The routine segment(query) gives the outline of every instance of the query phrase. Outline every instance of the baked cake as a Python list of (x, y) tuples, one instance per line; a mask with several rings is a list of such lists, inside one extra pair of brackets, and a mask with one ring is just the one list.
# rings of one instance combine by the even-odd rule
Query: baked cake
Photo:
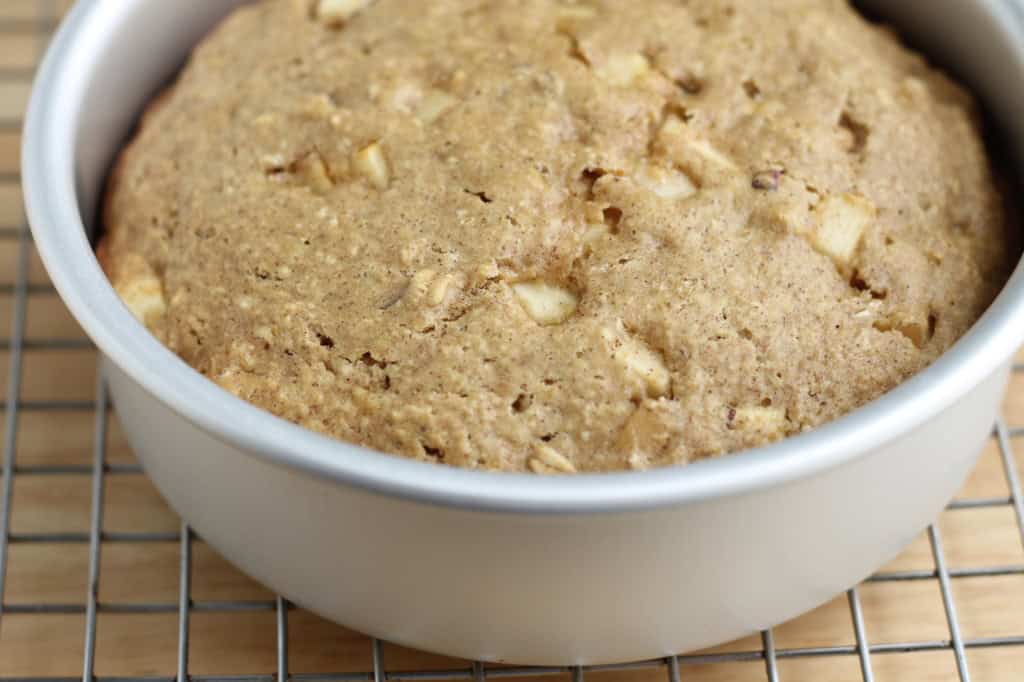
[(546, 473), (647, 469), (730, 453), (812, 429), (876, 398), (928, 365), (973, 325), (1005, 281), (1011, 259), (1006, 214), (971, 96), (884, 29), (865, 20), (844, 0), (430, 0), (263, 0), (236, 10), (198, 47), (177, 82), (152, 105), (112, 173), (99, 258), (124, 302), (164, 344), (221, 387), (281, 417), (324, 434), (389, 453), (469, 468)]

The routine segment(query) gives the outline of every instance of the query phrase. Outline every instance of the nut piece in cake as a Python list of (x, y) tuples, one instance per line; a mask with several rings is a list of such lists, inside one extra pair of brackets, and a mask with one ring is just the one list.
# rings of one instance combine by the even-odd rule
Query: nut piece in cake
[(598, 242), (611, 233), (609, 226), (604, 223), (589, 223), (586, 228), (582, 236), (582, 242), (586, 247), (591, 248)]
[(638, 183), (658, 196), (667, 199), (680, 199), (690, 197), (697, 193), (698, 189), (693, 180), (684, 172), (677, 168), (655, 165), (645, 162), (636, 173), (635, 178)]
[(334, 26), (340, 25), (359, 12), (371, 5), (375, 0), (319, 0), (316, 9), (317, 18), (329, 25)]
[(658, 400), (646, 400), (641, 403), (622, 427), (616, 442), (617, 450), (626, 455), (629, 468), (636, 470), (643, 470), (663, 464), (667, 461), (680, 461), (675, 457), (684, 456), (685, 449), (681, 445), (688, 420), (685, 409), (677, 401), (662, 399)]
[(319, 194), (327, 193), (335, 184), (321, 155), (314, 151), (299, 159), (294, 166), (294, 172), (310, 189)]
[(570, 4), (558, 8), (557, 13), (557, 20), (556, 27), (558, 31), (565, 32), (572, 30), (576, 24), (595, 18), (598, 15), (596, 9), (588, 5), (574, 4)]
[(442, 304), (446, 297), (452, 281), (451, 275), (445, 274), (434, 279), (427, 291), (427, 301), (430, 305), (437, 306)]
[(143, 324), (151, 325), (157, 322), (166, 312), (167, 306), (161, 282), (156, 273), (146, 260), (137, 254), (129, 253), (122, 257), (114, 283), (115, 290), (133, 315)]
[(635, 53), (631, 54), (617, 54), (612, 56), (595, 70), (596, 75), (613, 87), (628, 87), (632, 85), (639, 79), (650, 72), (650, 62), (643, 54)]
[(880, 332), (896, 332), (903, 335), (918, 348), (922, 348), (929, 339), (929, 322), (925, 316), (920, 317), (896, 313), (884, 319), (876, 321), (873, 326)]
[(756, 434), (760, 438), (771, 440), (783, 437), (786, 433), (787, 422), (784, 410), (772, 407), (754, 406), (737, 408), (732, 422), (734, 427)]
[(434, 122), (440, 118), (448, 111), (456, 105), (457, 99), (450, 94), (442, 90), (432, 89), (425, 94), (416, 109), (415, 116), (422, 124), (429, 124)]
[(539, 474), (571, 473), (575, 473), (576, 469), (572, 462), (559, 452), (547, 445), (538, 445), (535, 449), (535, 456), (528, 459), (528, 465), (533, 472)]
[(410, 280), (404, 295), (412, 304), (424, 303), (428, 306), (435, 307), (443, 304), (453, 281), (452, 275), (444, 273), (440, 274), (429, 268), (417, 271)]
[(602, 334), (612, 353), (613, 360), (625, 370), (626, 374), (637, 380), (643, 386), (646, 396), (654, 398), (666, 396), (671, 390), (671, 376), (661, 356), (641, 341), (628, 333), (621, 325), (617, 330), (605, 329)]
[(676, 115), (669, 115), (658, 132), (657, 143), (659, 150), (670, 158), (686, 167), (705, 173), (726, 171), (733, 172), (737, 170), (735, 163), (708, 140), (695, 131)]
[(355, 169), (369, 181), (371, 185), (380, 190), (386, 189), (390, 183), (390, 169), (380, 143), (374, 142), (356, 153), (353, 162)]
[(816, 231), (812, 236), (812, 243), (818, 250), (833, 259), (840, 268), (845, 269), (850, 266), (866, 230), (877, 218), (877, 210), (873, 204), (862, 197), (849, 194), (842, 194), (826, 197), (818, 207), (819, 223)]
[(534, 320), (541, 325), (554, 325), (564, 323), (575, 311), (578, 304), (578, 297), (572, 292), (562, 287), (538, 280), (524, 282), (512, 284), (512, 289), (526, 313)]
[(754, 189), (762, 191), (769, 191), (773, 192), (778, 190), (783, 173), (780, 169), (770, 169), (761, 171), (755, 173), (752, 178), (751, 185)]

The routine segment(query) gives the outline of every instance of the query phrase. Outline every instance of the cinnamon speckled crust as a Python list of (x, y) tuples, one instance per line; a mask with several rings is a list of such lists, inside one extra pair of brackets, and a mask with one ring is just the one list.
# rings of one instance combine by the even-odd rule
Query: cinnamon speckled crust
[(467, 467), (544, 473), (633, 469), (679, 464), (755, 446), (820, 425), (886, 392), (934, 360), (975, 322), (1002, 285), (1011, 259), (1005, 216), (970, 96), (840, 0), (585, 0), (464, 0), (337, 2), (331, 15), (314, 0), (265, 0), (238, 10), (199, 46), (183, 73), (123, 153), (109, 189), (101, 261), (123, 299), (172, 350), (222, 387), (284, 418), (331, 436), (418, 459)]

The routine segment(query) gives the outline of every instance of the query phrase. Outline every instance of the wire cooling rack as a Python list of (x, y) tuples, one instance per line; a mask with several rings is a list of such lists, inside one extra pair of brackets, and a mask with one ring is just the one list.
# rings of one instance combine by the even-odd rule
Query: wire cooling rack
[(66, 680), (241, 682), (299, 681), (474, 680), (505, 677), (638, 682), (649, 680), (1024, 680), (1024, 502), (1018, 470), (1024, 445), (1024, 363), (1015, 366), (1011, 396), (974, 477), (938, 523), (894, 563), (836, 601), (792, 623), (714, 650), (622, 665), (586, 667), (512, 667), (451, 660), (404, 649), (325, 623), (272, 595), (232, 569), (162, 505), (128, 451), (111, 416), (104, 383), (95, 377), (95, 351), (61, 306), (38, 263), (20, 206), (17, 149), (23, 105), (36, 60), (67, 1), (1, 0), (0, 21), (0, 312), (9, 319), (9, 335), (0, 342), (6, 365), (0, 513), (0, 681), (62, 682)]

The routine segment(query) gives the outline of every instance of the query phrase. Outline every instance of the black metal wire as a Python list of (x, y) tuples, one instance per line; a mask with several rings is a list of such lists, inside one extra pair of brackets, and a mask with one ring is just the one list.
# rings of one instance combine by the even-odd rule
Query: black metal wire
[(191, 576), (192, 572), (191, 559), (192, 535), (191, 531), (186, 523), (182, 520), (180, 534), (179, 591), (178, 614), (178, 645), (176, 667), (176, 682), (186, 682), (188, 677), (189, 635), (190, 619), (190, 611), (194, 606), (191, 600)]
[[(11, 507), (13, 496), (14, 462), (16, 453), (18, 426), (18, 407), (16, 401), (12, 401), (12, 405), (5, 409), (2, 472), (2, 486), (0, 494), (0, 528), (4, 541), (0, 543), (0, 627), (2, 627), (3, 609), (3, 602), (5, 594), (8, 553), (8, 540), (10, 536)], [(19, 241), (17, 271), (18, 283), (11, 327), (11, 336), (7, 391), (8, 396), (20, 396), (22, 374), (22, 348), (27, 306), (26, 284), (29, 259), (29, 244), (23, 236)]]
[(1011, 493), (1010, 502), (1014, 508), (1022, 548), (1024, 548), (1024, 494), (1013, 455), (1012, 447), (1004, 419), (1000, 417), (997, 422), (996, 429), (996, 437), (999, 447), (1005, 477)]
[(958, 672), (961, 682), (970, 682), (971, 678), (966, 660), (964, 644), (952, 590), (940, 533), (934, 524), (927, 529), (939, 581), (943, 604), (951, 637), (951, 644), (955, 655)]
[(102, 543), (104, 480), (107, 427), (106, 401), (106, 388), (102, 379), (98, 377), (96, 391), (98, 408), (95, 413), (91, 497), (89, 555), (86, 612), (86, 628), (83, 658), (83, 682), (91, 682), (93, 677), (96, 642), (96, 624), (99, 596), (100, 560)]
[(774, 636), (772, 630), (768, 629), (761, 633), (762, 651), (765, 663), (766, 674), (769, 682), (775, 682), (779, 679), (777, 663), (777, 654), (774, 643)]
[(276, 617), (277, 649), (277, 682), (287, 682), (289, 676), (288, 659), (288, 615), (289, 605), (282, 597), (278, 596), (275, 603)]
[(855, 587), (848, 591), (848, 600), (857, 646), (856, 645), (863, 682), (874, 682), (873, 667), (872, 668), (870, 647), (863, 616), (862, 607), (859, 596), (859, 590)]

